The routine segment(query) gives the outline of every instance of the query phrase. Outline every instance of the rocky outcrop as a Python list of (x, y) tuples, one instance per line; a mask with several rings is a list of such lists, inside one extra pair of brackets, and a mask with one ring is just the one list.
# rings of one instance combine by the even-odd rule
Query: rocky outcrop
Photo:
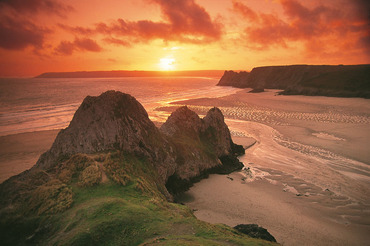
[(43, 154), (38, 161), (35, 167), (47, 170), (55, 167), (63, 160), (77, 153), (84, 153), (88, 154), (112, 150), (119, 150), (130, 153), (145, 158), (156, 166), (164, 182), (174, 172), (175, 166), (173, 149), (163, 135), (149, 118), (147, 112), (143, 107), (134, 97), (120, 92), (112, 91), (108, 91), (97, 97), (86, 97), (76, 112), (69, 126), (58, 134), (50, 150)]
[(169, 139), (175, 147), (177, 165), (174, 173), (168, 180), (166, 185), (168, 190), (172, 193), (178, 193), (186, 190), (195, 182), (211, 173), (228, 173), (242, 168), (243, 164), (239, 162), (236, 156), (244, 153), (244, 149), (233, 143), (227, 125), (225, 124), (222, 112), (217, 108), (212, 108), (202, 120), (198, 115), (185, 106), (174, 111), (166, 122), (162, 125), (160, 129)]
[(258, 238), (273, 242), (276, 242), (276, 240), (266, 229), (255, 224), (240, 224), (236, 226), (233, 228), (237, 230), (240, 232), (249, 236), (253, 238)]
[[(67, 184), (78, 174), (79, 180), (79, 185), (88, 186), (99, 184), (102, 176), (102, 165), (107, 173), (114, 180), (121, 184), (127, 184), (129, 172), (115, 163), (105, 163), (98, 165), (93, 157), (87, 157), (87, 155), (97, 154), (102, 161), (109, 159), (106, 153), (119, 151), (121, 160), (128, 166), (132, 163), (143, 163), (155, 173), (153, 182), (163, 186), (175, 177), (187, 183), (187, 188), (204, 173), (210, 171), (222, 173), (227, 173), (243, 167), (236, 157), (237, 154), (242, 154), (244, 149), (232, 142), (229, 130), (225, 123), (221, 111), (216, 108), (211, 109), (203, 120), (198, 115), (186, 107), (180, 108), (174, 112), (159, 130), (149, 118), (147, 113), (141, 104), (130, 95), (115, 91), (108, 91), (97, 97), (86, 97), (76, 112), (69, 126), (58, 134), (51, 148), (41, 156), (33, 168), (5, 182), (0, 189), (2, 194), (11, 194), (20, 181), (27, 183), (34, 184), (28, 188), (22, 186), (21, 189), (27, 193), (35, 188), (48, 182), (57, 180)], [(32, 179), (40, 174), (45, 179), (40, 184)], [(185, 189), (170, 189), (174, 194)], [(162, 193), (168, 198), (167, 190)], [(9, 201), (15, 197), (11, 195)]]
[(220, 80), (219, 85), (229, 85), (240, 88), (269, 89), (280, 89), (284, 90), (283, 94), (323, 95), (330, 96), (359, 97), (370, 98), (370, 65), (340, 65), (336, 66), (322, 65), (292, 65), (290, 66), (277, 66), (257, 67), (252, 70), (247, 78), (240, 78), (240, 73), (230, 71), (226, 71), (224, 75)]

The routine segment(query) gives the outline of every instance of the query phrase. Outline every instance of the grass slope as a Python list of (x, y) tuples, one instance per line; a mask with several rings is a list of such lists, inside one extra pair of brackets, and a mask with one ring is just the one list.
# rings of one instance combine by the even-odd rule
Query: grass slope
[[(17, 210), (7, 214), (3, 212), (11, 207), (1, 208), (0, 227), (1, 234), (0, 239), (2, 245), (136, 245), (276, 245), (266, 241), (250, 238), (225, 225), (213, 225), (197, 220), (188, 207), (166, 201), (165, 187), (157, 182), (158, 176), (151, 165), (144, 160), (122, 152), (115, 152), (91, 156), (74, 156), (62, 165), (62, 169), (49, 171), (47, 175), (52, 176), (52, 180), (65, 180), (60, 186), (65, 186), (72, 191), (72, 204), (63, 211), (47, 209), (47, 204), (55, 205), (48, 200), (54, 200), (53, 196), (47, 196), (31, 211), (23, 207), (29, 207), (28, 203), (17, 206)], [(108, 176), (96, 182), (96, 166), (101, 172), (101, 177)], [(94, 182), (84, 182), (84, 178), (90, 181), (89, 172), (93, 174)], [(35, 189), (43, 188), (49, 181)], [(44, 207), (40, 211), (38, 207)]]

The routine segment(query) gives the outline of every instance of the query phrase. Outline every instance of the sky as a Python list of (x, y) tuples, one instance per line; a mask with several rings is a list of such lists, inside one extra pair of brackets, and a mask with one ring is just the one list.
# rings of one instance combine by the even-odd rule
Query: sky
[(0, 0), (0, 76), (35, 76), (44, 72), (88, 71), (101, 70), (248, 70), (258, 66), (304, 64), (361, 64), (370, 63), (370, 1), (362, 0), (166, 0)]

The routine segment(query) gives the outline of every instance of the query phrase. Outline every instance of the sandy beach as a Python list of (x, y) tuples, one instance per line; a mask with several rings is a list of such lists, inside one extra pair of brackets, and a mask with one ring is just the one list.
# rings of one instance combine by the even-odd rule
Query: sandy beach
[[(231, 130), (235, 142), (247, 146), (253, 137), (256, 141), (240, 159), (244, 164), (247, 170), (227, 176), (215, 175), (194, 185), (180, 200), (192, 208), (199, 219), (214, 223), (223, 223), (232, 226), (243, 223), (256, 223), (268, 229), (282, 245), (368, 245), (370, 225), (370, 160), (368, 142), (370, 131), (370, 100), (354, 98), (337, 98), (294, 96), (275, 96), (276, 90), (253, 95), (245, 90), (230, 96), (218, 98), (207, 98), (178, 102), (173, 104), (188, 105), (198, 113), (202, 113), (212, 106), (220, 107)], [(173, 107), (161, 108), (170, 112)]]
[(32, 167), (37, 161), (41, 154), (48, 150), (51, 146), (59, 130), (51, 130), (47, 131), (42, 131), (9, 135), (0, 137), (0, 183), (4, 181), (10, 177), (18, 174)]

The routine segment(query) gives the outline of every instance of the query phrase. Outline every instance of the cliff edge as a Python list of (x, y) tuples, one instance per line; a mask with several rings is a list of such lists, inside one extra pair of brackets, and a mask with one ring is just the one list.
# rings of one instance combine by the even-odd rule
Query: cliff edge
[(219, 85), (227, 85), (240, 88), (267, 89), (278, 89), (285, 90), (280, 94), (289, 95), (297, 94), (302, 95), (309, 95), (347, 97), (357, 97), (370, 98), (370, 65), (340, 65), (336, 66), (322, 65), (292, 65), (290, 66), (274, 66), (258, 67), (254, 68), (246, 78), (240, 76), (240, 73), (230, 71), (226, 71), (224, 75), (220, 80)]

